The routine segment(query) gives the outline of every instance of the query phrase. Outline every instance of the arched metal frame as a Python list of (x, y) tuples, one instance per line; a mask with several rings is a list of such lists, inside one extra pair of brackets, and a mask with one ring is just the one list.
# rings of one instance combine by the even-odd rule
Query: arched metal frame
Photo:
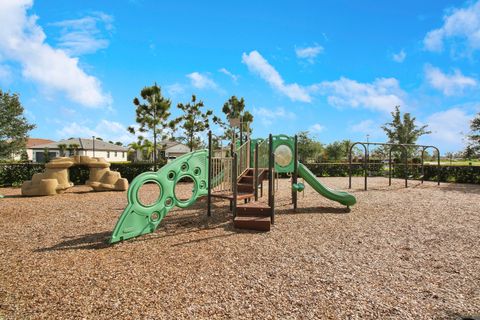
[(359, 142), (355, 142), (355, 143), (351, 145), (349, 152), (349, 189), (351, 189), (352, 167), (352, 151), (356, 144), (363, 146), (365, 151), (364, 154), (365, 155), (364, 160), (364, 174), (365, 176), (364, 189), (367, 190), (367, 186), (368, 170), (367, 165), (369, 156), (368, 149), (366, 145), (370, 143)]
[(351, 189), (352, 183), (351, 184), (352, 172), (352, 154), (353, 148), (357, 145), (362, 145), (364, 149), (364, 190), (367, 190), (368, 167), (369, 159), (369, 152), (367, 146), (374, 145), (389, 146), (389, 187), (391, 184), (392, 162), (391, 156), (393, 149), (399, 147), (403, 149), (405, 160), (405, 187), (408, 188), (408, 147), (413, 147), (417, 149), (422, 147), (421, 161), (422, 171), (422, 175), (421, 184), (424, 180), (424, 157), (425, 151), (429, 148), (434, 148), (437, 152), (437, 185), (440, 185), (440, 152), (438, 148), (434, 146), (430, 145), (402, 144), (387, 143), (371, 142), (355, 142), (350, 146), (349, 153), (349, 189)]

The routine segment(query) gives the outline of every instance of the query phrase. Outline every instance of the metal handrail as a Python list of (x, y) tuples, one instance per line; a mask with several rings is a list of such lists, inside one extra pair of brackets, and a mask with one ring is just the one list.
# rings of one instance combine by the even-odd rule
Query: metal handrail
[(247, 140), (246, 142), (239, 147), (237, 149), (236, 153), (238, 157), (237, 166), (237, 178), (239, 178), (244, 172), (248, 170), (249, 166), (250, 156), (250, 140)]

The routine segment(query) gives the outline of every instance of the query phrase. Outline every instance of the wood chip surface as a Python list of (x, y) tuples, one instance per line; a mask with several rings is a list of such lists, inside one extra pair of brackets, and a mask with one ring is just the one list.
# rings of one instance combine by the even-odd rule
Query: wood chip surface
[[(111, 246), (106, 242), (126, 202), (126, 192), (90, 192), (88, 187), (76, 186), (64, 194), (50, 197), (20, 197), (20, 189), (0, 188), (0, 194), (7, 196), (0, 200), (0, 319), (321, 319), (454, 319), (461, 315), (480, 315), (480, 186), (410, 182), (410, 188), (403, 188), (403, 180), (395, 180), (390, 188), (386, 178), (369, 178), (369, 191), (363, 191), (363, 178), (354, 178), (352, 192), (357, 198), (357, 203), (348, 214), (344, 207), (319, 195), (307, 184), (305, 194), (299, 193), (299, 210), (294, 214), (290, 201), (289, 179), (280, 180), (276, 200), (276, 219), (271, 231), (266, 233), (233, 229), (227, 201), (214, 200), (213, 218), (206, 217), (206, 200), (201, 200), (189, 209), (171, 211), (155, 233)], [(347, 190), (348, 178), (320, 178), (328, 187)], [(144, 196), (153, 200), (155, 188), (151, 185)], [(184, 184), (178, 192), (188, 192), (189, 186)]]

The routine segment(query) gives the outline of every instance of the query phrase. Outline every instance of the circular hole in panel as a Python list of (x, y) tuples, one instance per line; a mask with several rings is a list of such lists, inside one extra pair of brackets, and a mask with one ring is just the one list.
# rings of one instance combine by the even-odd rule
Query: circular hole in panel
[(274, 152), (275, 156), (275, 161), (279, 166), (284, 167), (288, 166), (291, 163), (293, 156), (292, 150), (286, 145), (281, 144), (277, 147)]
[(170, 197), (168, 197), (165, 201), (165, 206), (170, 207), (173, 205), (173, 199)]
[(184, 172), (185, 172), (187, 171), (189, 167), (187, 163), (183, 163), (181, 166), (181, 170)]
[(151, 216), (150, 215), (150, 220), (153, 222), (158, 222), (160, 219), (161, 215), (157, 212), (153, 212)]
[(194, 175), (197, 176), (201, 174), (201, 169), (198, 167), (197, 166), (194, 170)]
[(168, 180), (173, 181), (175, 178), (175, 173), (174, 171), (170, 171), (169, 173), (168, 171), (167, 178)]
[(175, 196), (177, 200), (184, 203), (189, 202), (194, 194), (195, 188), (195, 182), (192, 177), (188, 176), (184, 176), (176, 183), (174, 193), (175, 191)]
[(151, 206), (153, 205), (160, 199), (161, 195), (161, 187), (157, 182), (153, 181), (148, 181), (145, 183), (138, 189), (137, 194), (137, 198), (140, 204), (144, 206)]
[(203, 179), (200, 183), (200, 187), (201, 189), (205, 189), (206, 187), (206, 183)]

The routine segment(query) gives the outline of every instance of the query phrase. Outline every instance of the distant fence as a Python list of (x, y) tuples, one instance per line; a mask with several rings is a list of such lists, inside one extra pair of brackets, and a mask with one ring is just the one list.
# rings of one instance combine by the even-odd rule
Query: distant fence
[[(44, 164), (28, 163), (0, 163), (0, 186), (20, 186), (25, 180), (30, 180), (34, 173), (38, 173), (43, 172), (45, 168)], [(442, 165), (440, 168), (440, 181), (448, 182), (480, 184), (480, 166), (448, 166)], [(348, 177), (349, 163), (307, 163), (306, 166), (316, 175), (320, 177)], [(144, 172), (153, 171), (153, 163), (111, 163), (111, 170), (120, 172), (123, 177), (127, 178), (130, 182), (138, 175)], [(75, 184), (84, 184), (88, 178), (89, 172), (87, 167), (81, 166), (75, 166), (70, 169), (70, 180)], [(368, 166), (368, 172), (369, 176), (374, 177), (388, 176), (388, 164), (378, 163), (370, 163)], [(426, 164), (423, 171), (424, 181), (436, 181), (438, 172), (436, 165), (430, 165)], [(408, 164), (408, 172), (409, 179), (421, 179), (422, 171), (420, 164)], [(392, 165), (392, 177), (403, 179), (405, 171), (404, 164), (396, 163)], [(364, 168), (363, 163), (352, 163), (352, 176), (363, 176)]]

